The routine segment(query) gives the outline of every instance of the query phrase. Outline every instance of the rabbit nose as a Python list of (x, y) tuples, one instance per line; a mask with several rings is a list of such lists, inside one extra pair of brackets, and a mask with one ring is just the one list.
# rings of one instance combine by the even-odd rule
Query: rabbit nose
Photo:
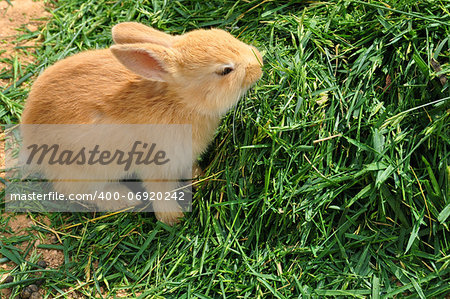
[(256, 57), (257, 60), (261, 67), (263, 66), (264, 62), (262, 55), (260, 53), (256, 47), (252, 46), (250, 46), (252, 52)]

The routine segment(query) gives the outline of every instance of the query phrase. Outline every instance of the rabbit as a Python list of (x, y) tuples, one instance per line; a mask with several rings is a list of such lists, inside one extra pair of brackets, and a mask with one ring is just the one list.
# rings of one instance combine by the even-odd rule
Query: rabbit
[[(227, 32), (219, 29), (199, 29), (180, 35), (171, 35), (136, 22), (123, 22), (112, 27), (112, 36), (115, 43), (110, 48), (85, 51), (59, 61), (45, 70), (34, 82), (24, 108), (21, 120), (22, 124), (186, 124), (192, 125), (192, 134), (173, 136), (167, 141), (169, 146), (174, 147), (184, 144), (192, 144), (192, 156), (187, 163), (182, 163), (162, 176), (181, 178), (201, 153), (205, 151), (212, 139), (222, 117), (262, 75), (262, 56), (256, 48), (240, 41)], [(175, 201), (167, 202), (154, 201), (153, 208), (157, 219), (169, 225), (177, 224), (183, 216), (182, 208)], [(51, 180), (60, 177), (64, 171), (72, 174), (77, 171), (67, 166), (58, 170), (48, 167), (42, 170)], [(62, 182), (53, 182), (54, 189), (61, 193), (91, 191), (81, 185), (76, 190)], [(144, 181), (142, 186), (147, 190), (156, 187)], [(32, 134), (24, 135), (24, 141), (33, 142)], [(117, 169), (117, 177), (123, 175), (123, 170)], [(102, 188), (99, 182), (94, 188)], [(101, 172), (94, 174), (101, 176)]]

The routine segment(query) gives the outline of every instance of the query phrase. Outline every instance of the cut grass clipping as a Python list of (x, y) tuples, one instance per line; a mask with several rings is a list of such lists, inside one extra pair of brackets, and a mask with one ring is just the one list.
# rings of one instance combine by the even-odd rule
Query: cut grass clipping
[[(156, 221), (152, 214), (48, 214), (51, 225), (30, 228), (34, 233), (28, 242), (51, 230), (59, 239), (56, 245), (46, 245), (64, 252), (65, 262), (60, 268), (43, 270), (45, 293), (63, 297), (72, 292), (106, 298), (122, 293), (141, 298), (156, 296), (183, 298), (292, 297), (318, 298), (338, 296), (364, 298), (443, 298), (450, 293), (449, 256), (450, 182), (449, 149), (450, 1), (328, 1), (67, 1), (54, 1), (51, 21), (39, 32), (24, 32), (24, 38), (42, 37), (43, 43), (36, 51), (36, 64), (25, 66), (9, 61), (12, 67), (1, 71), (0, 79), (13, 78), (12, 85), (2, 88), (0, 116), (3, 123), (17, 123), (30, 85), (38, 73), (56, 61), (85, 49), (104, 48), (111, 44), (110, 26), (123, 21), (139, 21), (170, 33), (179, 34), (197, 28), (219, 27), (258, 47), (265, 56), (264, 77), (224, 119), (210, 148), (201, 161), (206, 177), (198, 184), (191, 212), (179, 226), (169, 227)], [(17, 294), (35, 279), (33, 264), (39, 258), (17, 248), (24, 236), (0, 236), (1, 262), (12, 261), (14, 281), (0, 286)], [(0, 231), (8, 232), (8, 215), (2, 214)]]

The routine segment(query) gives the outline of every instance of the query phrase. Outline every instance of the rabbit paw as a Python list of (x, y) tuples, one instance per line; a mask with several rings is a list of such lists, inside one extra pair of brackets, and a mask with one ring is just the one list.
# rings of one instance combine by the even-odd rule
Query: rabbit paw
[(159, 204), (155, 209), (155, 215), (158, 220), (162, 222), (171, 226), (172, 226), (180, 222), (181, 218), (183, 218), (184, 215), (181, 208), (177, 203), (171, 204), (166, 202), (165, 204)]
[(182, 217), (185, 215), (180, 211), (181, 212), (156, 212), (156, 218), (160, 221), (171, 226), (172, 226), (180, 222)]

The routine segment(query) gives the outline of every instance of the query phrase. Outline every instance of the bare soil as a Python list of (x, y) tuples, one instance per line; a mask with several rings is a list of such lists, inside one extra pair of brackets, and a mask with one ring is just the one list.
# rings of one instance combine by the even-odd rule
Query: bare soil
[[(37, 40), (28, 40), (20, 42), (16, 42), (17, 36), (21, 34), (20, 29), (25, 27), (31, 31), (35, 31), (46, 22), (45, 21), (49, 14), (45, 9), (44, 1), (22, 0), (12, 0), (11, 5), (6, 1), (0, 1), (0, 59), (17, 57), (21, 64), (26, 64), (33, 61), (32, 55), (22, 50), (16, 49), (17, 46), (28, 46), (33, 47)], [(4, 68), (10, 68), (10, 65), (0, 61), (0, 70)], [(0, 82), (0, 86), (10, 83), (3, 80)]]

